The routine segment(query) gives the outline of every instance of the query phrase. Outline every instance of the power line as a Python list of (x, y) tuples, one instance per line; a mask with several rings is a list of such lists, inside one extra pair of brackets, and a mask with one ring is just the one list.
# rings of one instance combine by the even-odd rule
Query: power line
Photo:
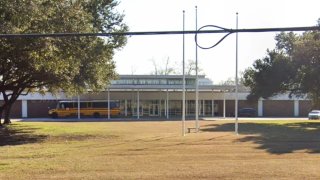
[[(153, 35), (169, 35), (190, 34), (202, 34), (223, 33), (227, 33), (228, 35), (234, 33), (245, 33), (245, 32), (249, 33), (256, 32), (254, 33), (261, 32), (268, 32), (291, 31), (305, 31), (320, 30), (320, 26), (295, 27), (272, 28), (265, 28), (243, 29), (229, 29), (213, 25), (208, 25), (201, 27), (198, 31), (194, 30), (186, 31), (156, 31), (134, 32), (121, 32), (99, 33), (40, 33), (18, 34), (0, 34), (0, 38), (34, 38), (57, 37), (95, 37), (100, 36), (98, 37), (117, 36), (130, 36)], [(214, 28), (218, 28), (215, 30), (201, 30), (209, 27)]]
[[(197, 33), (195, 35), (195, 42), (198, 47), (202, 49), (210, 49), (218, 45), (227, 37), (231, 34), (236, 33), (249, 33), (268, 32), (295, 31), (303, 31), (320, 30), (320, 26), (302, 27), (293, 27), (275, 28), (265, 28), (247, 29), (227, 29), (219, 26), (213, 25), (205, 25), (198, 29)], [(198, 40), (198, 34), (204, 30), (201, 30), (206, 28), (214, 28), (219, 29), (214, 32), (211, 33), (225, 33), (225, 35), (221, 38), (214, 44), (212, 46), (206, 47), (199, 45)]]

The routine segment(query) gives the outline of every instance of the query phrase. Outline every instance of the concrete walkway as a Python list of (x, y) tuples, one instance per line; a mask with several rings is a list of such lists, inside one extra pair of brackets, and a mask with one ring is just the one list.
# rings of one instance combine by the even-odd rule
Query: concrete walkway
[[(87, 118), (85, 117), (80, 119), (76, 118), (55, 118), (57, 119), (49, 118), (23, 118), (11, 119), (12, 122), (119, 122), (123, 121), (127, 122), (131, 122), (140, 121), (138, 122), (145, 121), (181, 121), (181, 117), (176, 117), (168, 119), (164, 118), (154, 117), (142, 118), (138, 119), (136, 118), (113, 118), (109, 119), (105, 118)], [(255, 117), (251, 118), (247, 117), (242, 117), (238, 118), (239, 121), (250, 120), (248, 121), (255, 120), (308, 120), (308, 118), (306, 117)], [(225, 118), (221, 117), (202, 117), (198, 119), (201, 121), (218, 121), (220, 120), (235, 121), (235, 117), (229, 117)], [(190, 118), (186, 118), (186, 121), (195, 121), (194, 117)]]

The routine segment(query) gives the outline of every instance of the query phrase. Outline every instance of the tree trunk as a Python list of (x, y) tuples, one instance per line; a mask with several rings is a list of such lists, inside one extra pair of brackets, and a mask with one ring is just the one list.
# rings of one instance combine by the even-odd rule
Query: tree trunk
[(10, 113), (12, 105), (13, 104), (10, 104), (6, 106), (4, 113), (4, 123), (2, 124), (10, 124), (11, 122), (10, 117)]
[(3, 107), (0, 107), (0, 126), (2, 126), (1, 120), (2, 118), (3, 111)]
[(18, 89), (14, 89), (11, 93), (7, 94), (5, 91), (2, 91), (2, 93), (4, 101), (4, 105), (1, 107), (4, 114), (4, 120), (3, 124), (9, 124), (11, 123), (10, 116), (11, 108), (14, 103), (22, 92), (24, 88), (16, 88)]

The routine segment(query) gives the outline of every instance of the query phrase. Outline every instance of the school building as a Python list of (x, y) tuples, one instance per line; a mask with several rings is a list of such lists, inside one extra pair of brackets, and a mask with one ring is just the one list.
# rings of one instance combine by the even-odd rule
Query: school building
[[(114, 80), (106, 91), (96, 93), (92, 92), (85, 94), (79, 96), (81, 101), (88, 100), (112, 100), (118, 102), (121, 110), (120, 118), (133, 118), (158, 117), (166, 119), (182, 116), (182, 87), (183, 83), (181, 75), (120, 75), (118, 80)], [(289, 98), (286, 94), (277, 96), (266, 100), (262, 99), (252, 102), (245, 99), (249, 93), (248, 89), (244, 87), (239, 87), (238, 100), (238, 108), (253, 108), (257, 111), (256, 116), (263, 117), (306, 117), (311, 108), (311, 101), (303, 98)], [(199, 76), (199, 108), (198, 112), (200, 117), (226, 117), (235, 115), (235, 86), (216, 85), (209, 79), (204, 76)], [(78, 96), (73, 97), (68, 97), (63, 93), (55, 95), (48, 93), (44, 95), (35, 93), (24, 96), (20, 96), (12, 109), (11, 118), (35, 118), (48, 117), (48, 109), (56, 107), (57, 102), (64, 100), (78, 100)], [(195, 117), (196, 97), (195, 92), (196, 76), (186, 76), (186, 117)]]

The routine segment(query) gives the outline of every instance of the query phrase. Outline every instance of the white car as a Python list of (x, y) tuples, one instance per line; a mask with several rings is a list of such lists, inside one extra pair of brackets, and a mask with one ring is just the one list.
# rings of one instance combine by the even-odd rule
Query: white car
[(320, 119), (320, 110), (311, 110), (313, 111), (309, 112), (308, 117), (309, 121), (311, 119)]

